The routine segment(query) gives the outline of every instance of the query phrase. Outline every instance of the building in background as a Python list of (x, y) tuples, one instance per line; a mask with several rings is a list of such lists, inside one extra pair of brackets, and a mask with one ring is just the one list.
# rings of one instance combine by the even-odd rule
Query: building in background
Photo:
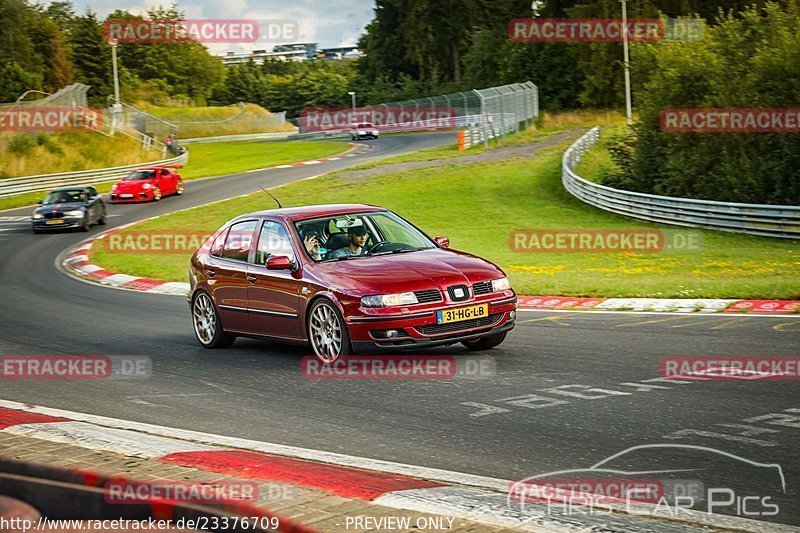
[(228, 52), (221, 57), (225, 66), (231, 66), (246, 63), (253, 59), (255, 64), (261, 65), (266, 61), (274, 60), (287, 61), (328, 60), (354, 59), (364, 55), (354, 46), (317, 49), (319, 43), (292, 43), (275, 45), (271, 51), (264, 49), (247, 52)]

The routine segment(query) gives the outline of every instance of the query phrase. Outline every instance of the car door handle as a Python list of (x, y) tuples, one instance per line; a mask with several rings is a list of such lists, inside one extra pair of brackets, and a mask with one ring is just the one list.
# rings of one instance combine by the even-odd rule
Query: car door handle
[(256, 276), (252, 274), (248, 274), (246, 277), (246, 279), (249, 283), (253, 284), (257, 281), (257, 277)]
[(216, 270), (212, 268), (207, 268), (206, 270), (205, 268), (205, 273), (210, 277), (214, 277), (216, 273)]

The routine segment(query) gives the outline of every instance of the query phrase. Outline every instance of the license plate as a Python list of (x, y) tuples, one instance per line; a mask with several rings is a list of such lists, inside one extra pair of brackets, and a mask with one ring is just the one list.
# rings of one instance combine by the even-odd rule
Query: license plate
[(52, 220), (47, 220), (45, 224), (50, 225), (63, 224), (64, 220), (60, 219), (56, 219)]
[(132, 198), (133, 196), (133, 194), (120, 194), (119, 197), (122, 198)]
[(437, 323), (440, 324), (463, 321), (473, 319), (480, 318), (488, 316), (488, 304), (459, 308), (443, 310), (437, 311)]

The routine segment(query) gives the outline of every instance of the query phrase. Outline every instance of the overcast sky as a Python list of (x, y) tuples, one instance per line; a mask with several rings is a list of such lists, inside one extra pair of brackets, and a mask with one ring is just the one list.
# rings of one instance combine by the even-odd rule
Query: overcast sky
[[(318, 42), (321, 47), (354, 46), (373, 16), (374, 0), (213, 0), (181, 0), (177, 2), (179, 9), (184, 12), (187, 19), (224, 19), (295, 20), (299, 25), (301, 37), (294, 42)], [(101, 19), (118, 8), (136, 14), (145, 14), (147, 9), (161, 5), (170, 6), (170, 0), (73, 0), (77, 14), (89, 8), (96, 12)], [(208, 45), (214, 54), (225, 51), (249, 51), (253, 48), (271, 48), (276, 42), (254, 46), (230, 44)]]

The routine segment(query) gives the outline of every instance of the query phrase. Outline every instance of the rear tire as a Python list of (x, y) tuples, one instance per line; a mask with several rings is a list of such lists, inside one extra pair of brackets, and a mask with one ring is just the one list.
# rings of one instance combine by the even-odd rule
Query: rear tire
[(495, 347), (501, 344), (505, 339), (507, 335), (507, 332), (500, 333), (472, 340), (462, 341), (462, 343), (468, 350), (475, 351), (487, 350)]
[(218, 314), (211, 298), (205, 291), (199, 291), (194, 297), (192, 303), (192, 318), (195, 334), (197, 339), (202, 346), (209, 349), (220, 348), (225, 348), (231, 346), (237, 337), (225, 333), (220, 322)]

